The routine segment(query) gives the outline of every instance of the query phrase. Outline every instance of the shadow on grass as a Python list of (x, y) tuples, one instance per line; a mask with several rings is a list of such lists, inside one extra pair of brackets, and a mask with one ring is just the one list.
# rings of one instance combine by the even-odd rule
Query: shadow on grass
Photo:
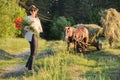
[(87, 54), (84, 55), (84, 57), (88, 60), (92, 60), (96, 62), (96, 65), (92, 66), (83, 65), (92, 69), (89, 70), (89, 71), (84, 74), (80, 75), (80, 77), (83, 77), (87, 79), (85, 80), (120, 80), (120, 56), (118, 55), (113, 54), (109, 52), (103, 50), (99, 51), (95, 51), (96, 50), (92, 51), (88, 51)]
[(118, 68), (114, 68), (116, 69), (104, 69), (100, 71), (96, 72), (93, 72), (92, 70), (86, 73), (87, 74), (79, 75), (79, 77), (85, 78), (85, 80), (120, 80), (120, 69)]
[(20, 79), (18, 80), (23, 80), (23, 77), (28, 77), (33, 75), (37, 75), (37, 72), (34, 70), (26, 70), (24, 66), (25, 65), (20, 65), (16, 66), (12, 66), (12, 67), (8, 69), (8, 72), (7, 70), (0, 75), (0, 78), (7, 80), (11, 78), (15, 79), (16, 78)]
[(6, 73), (1, 76), (2, 79), (6, 79), (6, 80), (10, 78), (19, 78), (19, 79), (25, 75), (26, 74), (22, 71), (15, 71), (17, 72), (12, 72)]
[(5, 51), (0, 49), (0, 60), (8, 60), (13, 58), (15, 56)]

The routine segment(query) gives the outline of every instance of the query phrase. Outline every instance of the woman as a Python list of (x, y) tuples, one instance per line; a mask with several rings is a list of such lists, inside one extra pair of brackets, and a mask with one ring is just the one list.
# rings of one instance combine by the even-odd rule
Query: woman
[[(35, 6), (34, 5), (30, 6), (30, 8), (28, 10), (30, 14), (30, 15), (25, 18), (25, 20), (29, 20), (32, 21), (31, 25), (26, 26), (24, 29), (26, 31), (25, 36), (25, 38), (29, 41), (30, 45), (30, 55), (28, 60), (26, 64), (26, 68), (29, 70), (32, 70), (33, 65), (33, 61), (35, 58), (36, 52), (37, 54), (38, 44), (38, 38), (37, 34), (40, 34), (38, 33), (43, 32), (42, 28), (41, 23), (37, 15), (38, 11), (38, 8)], [(32, 31), (31, 29), (32, 27)]]

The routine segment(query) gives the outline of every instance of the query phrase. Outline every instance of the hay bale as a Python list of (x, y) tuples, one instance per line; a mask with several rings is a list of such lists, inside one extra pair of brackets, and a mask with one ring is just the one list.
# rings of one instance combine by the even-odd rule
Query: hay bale
[(109, 40), (113, 39), (115, 41), (120, 41), (120, 13), (115, 9), (111, 8), (107, 10), (106, 10), (101, 13), (101, 24), (102, 24), (104, 31), (103, 29), (105, 37), (105, 38)]
[(92, 43), (96, 41), (97, 37), (101, 34), (102, 34), (103, 30), (104, 29), (99, 26), (95, 24), (76, 24), (78, 25), (74, 25), (73, 27), (78, 28), (82, 27), (86, 27), (88, 29), (89, 33), (89, 42)]

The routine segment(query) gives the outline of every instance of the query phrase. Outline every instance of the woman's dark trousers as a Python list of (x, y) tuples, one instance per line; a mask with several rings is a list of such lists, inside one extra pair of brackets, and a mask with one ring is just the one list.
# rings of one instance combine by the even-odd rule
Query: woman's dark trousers
[(35, 58), (36, 52), (37, 54), (38, 44), (38, 37), (34, 35), (32, 37), (32, 41), (28, 42), (30, 43), (30, 55), (26, 64), (26, 68), (28, 68), (28, 70), (32, 70), (33, 64)]

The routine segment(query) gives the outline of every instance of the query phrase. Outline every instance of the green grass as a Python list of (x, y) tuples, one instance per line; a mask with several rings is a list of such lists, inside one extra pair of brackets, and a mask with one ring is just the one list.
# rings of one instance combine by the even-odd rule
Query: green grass
[(25, 39), (19, 38), (5, 38), (7, 39), (3, 38), (0, 38), (0, 50), (2, 50), (11, 54), (15, 54), (23, 51), (27, 49), (28, 47), (29, 49), (29, 44)]
[[(29, 48), (29, 43), (26, 39), (22, 38), (0, 38), (0, 50), (4, 51), (8, 53), (13, 54), (15, 55), (27, 50), (28, 52)], [(45, 49), (44, 48), (46, 45), (47, 47), (46, 41), (42, 39), (40, 39), (39, 42), (40, 46), (39, 44), (39, 50)]]
[[(48, 41), (41, 39), (39, 41), (39, 51), (38, 56), (47, 55), (42, 58), (39, 58), (35, 60), (34, 71), (35, 69), (36, 74), (30, 75), (29, 74), (29, 73), (24, 75), (21, 77), (11, 77), (6, 79), (9, 80), (81, 80), (118, 80), (120, 75), (120, 52), (119, 48), (109, 48), (109, 46), (107, 42), (106, 41), (102, 41), (103, 43), (103, 50), (97, 52), (93, 46), (89, 46), (89, 48), (87, 54), (83, 55), (82, 53), (75, 54), (72, 49), (73, 45), (71, 46), (71, 50), (69, 54), (67, 53), (66, 48), (66, 44), (62, 41)], [(7, 41), (8, 41), (9, 46), (11, 45), (11, 49), (10, 47), (9, 49), (3, 44), (6, 44), (4, 40), (3, 38), (0, 43), (4, 46), (0, 49), (3, 50), (10, 53), (10, 52), (18, 52), (23, 52), (25, 48), (29, 48), (29, 44), (23, 39), (10, 39), (10, 42), (8, 39), (4, 39)], [(6, 61), (5, 59), (0, 60), (0, 68), (3, 69), (9, 66), (21, 64), (25, 64), (26, 60), (27, 59), (20, 59), (22, 58), (16, 59), (12, 58)], [(14, 49), (16, 48), (12, 48), (13, 47), (11, 43), (13, 42), (17, 42), (15, 43), (19, 45), (15, 46), (21, 49), (15, 50)], [(18, 43), (20, 42), (26, 44), (26, 46), (20, 46), (22, 45)], [(117, 44), (118, 46), (120, 45), (118, 44)], [(14, 53), (11, 53), (12, 54)]]

